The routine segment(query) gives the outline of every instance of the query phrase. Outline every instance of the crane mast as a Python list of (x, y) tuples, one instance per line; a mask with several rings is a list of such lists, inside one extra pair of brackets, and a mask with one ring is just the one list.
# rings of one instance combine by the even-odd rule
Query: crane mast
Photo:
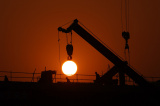
[[(138, 83), (137, 84), (142, 86), (146, 86), (150, 85), (148, 81), (147, 81), (141, 76), (137, 73), (129, 66), (128, 65), (126, 61), (124, 61), (121, 59), (115, 54), (105, 46), (99, 41), (95, 38), (82, 27), (78, 24), (78, 20), (76, 18), (73, 23), (66, 29), (65, 29), (61, 27), (58, 28), (58, 31), (63, 31), (61, 32), (68, 33), (72, 31), (72, 30), (74, 31), (86, 41), (102, 54), (104, 56), (109, 60), (115, 65), (111, 70), (111, 71), (107, 71), (109, 72), (105, 74), (104, 77), (102, 75), (102, 79), (105, 79), (113, 77), (113, 75), (114, 75), (119, 72), (120, 81), (120, 85), (124, 85), (125, 83), (125, 78), (124, 74), (126, 74), (136, 82), (134, 83)], [(113, 71), (112, 70), (114, 69), (117, 69)]]

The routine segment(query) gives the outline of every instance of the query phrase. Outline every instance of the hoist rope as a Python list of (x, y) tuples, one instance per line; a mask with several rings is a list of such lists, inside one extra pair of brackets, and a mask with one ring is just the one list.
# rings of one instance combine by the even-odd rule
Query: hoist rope
[(122, 9), (123, 5), (123, 4), (122, 0), (121, 1), (121, 21), (122, 33), (123, 31), (123, 22), (122, 13), (123, 15), (122, 11), (123, 7)]
[(68, 44), (68, 36), (66, 32), (66, 38), (67, 46), (70, 42), (71, 45), (72, 43), (72, 31), (71, 34), (71, 39), (69, 43)]
[[(126, 17), (127, 15), (126, 20), (127, 26), (126, 27), (126, 31), (130, 32), (129, 31), (129, 0), (126, 0)], [(128, 48), (128, 64), (130, 64), (130, 50)], [(127, 2), (128, 2), (128, 3), (127, 4)], [(128, 11), (128, 12), (127, 13), (127, 11)]]
[(70, 42), (72, 45), (72, 30), (71, 33), (71, 42)]
[[(121, 20), (122, 32), (125, 31), (129, 31), (129, 0), (125, 0), (124, 5), (124, 11), (125, 9), (124, 15), (125, 19), (124, 17), (125, 21), (124, 22), (126, 23), (123, 24), (123, 0), (121, 0)], [(122, 25), (125, 25), (125, 29), (124, 26)]]
[(127, 60), (126, 55), (126, 49), (124, 49), (125, 59), (126, 60)]
[(129, 31), (129, 0), (128, 1), (128, 33)]
[(128, 64), (130, 64), (130, 52), (128, 48), (128, 55), (129, 59), (128, 60)]
[[(129, 32), (129, 0), (125, 0), (124, 3), (124, 11), (125, 9), (124, 13), (125, 21), (124, 20), (125, 23), (124, 24), (126, 25), (124, 29), (123, 22), (123, 0), (121, 0), (121, 22), (122, 28), (122, 32), (127, 31), (125, 32)], [(130, 65), (130, 52), (128, 48), (128, 62)], [(126, 62), (127, 60), (126, 51), (126, 47), (124, 50), (125, 60)]]
[(60, 70), (60, 80), (61, 78), (61, 66), (60, 53), (60, 42), (59, 31), (58, 32), (58, 39), (59, 51), (59, 58)]
[(127, 0), (125, 0), (125, 14), (126, 26), (126, 32), (127, 30), (127, 20), (128, 22), (127, 13)]
[(68, 45), (68, 37), (66, 32), (66, 41)]

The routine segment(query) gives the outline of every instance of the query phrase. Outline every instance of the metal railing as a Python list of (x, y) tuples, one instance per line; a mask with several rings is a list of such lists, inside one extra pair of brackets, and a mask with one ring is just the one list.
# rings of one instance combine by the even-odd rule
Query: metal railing
[[(0, 81), (4, 81), (5, 76), (7, 76), (9, 81), (13, 81), (28, 82), (38, 82), (38, 81), (40, 78), (41, 73), (34, 73), (24, 72), (20, 72), (4, 71), (0, 71)], [(71, 83), (72, 82), (77, 82), (94, 83), (92, 82), (96, 79), (96, 75), (79, 74), (75, 74), (72, 76), (67, 76), (64, 74), (57, 74), (55, 75), (57, 76), (53, 77), (53, 81), (56, 82), (66, 82), (66, 77), (68, 77)], [(160, 77), (144, 77), (147, 81), (152, 82), (154, 82), (160, 80)], [(133, 85), (135, 85), (134, 81), (130, 78), (127, 76), (125, 76), (125, 78), (126, 84)], [(118, 74), (114, 76), (113, 75), (113, 79), (118, 79), (119, 81), (119, 77)], [(100, 76), (102, 76), (101, 74)], [(34, 80), (35, 79), (37, 80)]]

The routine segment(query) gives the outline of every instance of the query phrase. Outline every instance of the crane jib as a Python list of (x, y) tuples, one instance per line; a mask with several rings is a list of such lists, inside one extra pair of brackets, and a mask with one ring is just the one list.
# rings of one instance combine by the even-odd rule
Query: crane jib
[[(142, 86), (148, 86), (150, 85), (148, 81), (147, 81), (140, 75), (134, 71), (131, 67), (127, 65), (126, 61), (121, 60), (117, 55), (116, 55), (100, 42), (89, 33), (83, 28), (78, 24), (78, 20), (77, 19), (66, 29), (64, 29), (60, 27), (59, 26), (58, 31), (63, 31), (61, 32), (68, 33), (72, 31), (72, 30), (74, 31), (86, 41), (98, 51), (109, 60), (117, 67), (118, 67), (119, 72), (118, 70), (117, 72), (121, 73), (125, 73), (126, 74), (131, 78), (138, 84)], [(123, 84), (124, 84), (125, 78), (124, 74), (120, 74), (122, 75), (122, 80)], [(109, 74), (105, 73), (108, 75), (112, 75), (114, 74)], [(111, 77), (113, 76), (109, 76), (107, 77)]]

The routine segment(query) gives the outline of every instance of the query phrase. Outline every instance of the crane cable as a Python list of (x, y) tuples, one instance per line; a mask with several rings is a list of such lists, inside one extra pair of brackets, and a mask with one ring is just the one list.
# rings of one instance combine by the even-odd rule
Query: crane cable
[[(128, 28), (127, 30), (129, 33), (129, 0), (128, 0), (128, 4), (125, 5), (128, 5), (128, 9), (127, 7), (128, 13), (128, 17), (127, 15), (128, 19), (128, 26), (127, 24)], [(128, 48), (128, 64), (130, 64), (130, 52)]]
[(71, 39), (70, 43), (72, 44), (72, 30), (71, 33)]
[(70, 42), (68, 44), (68, 36), (66, 32), (66, 39), (67, 45), (70, 43), (72, 46), (72, 31), (70, 32), (71, 38)]
[(66, 23), (59, 27), (62, 27), (68, 24), (73, 22), (75, 20), (72, 20)]
[(128, 1), (128, 5), (127, 3), (128, 7), (128, 17), (127, 15), (128, 19), (128, 26), (127, 24), (128, 28), (128, 33), (129, 31), (129, 0)]
[(121, 1), (121, 21), (122, 33), (123, 31), (123, 21), (122, 12), (122, 8), (123, 4), (122, 0)]
[(88, 31), (100, 42), (105, 46), (113, 53), (122, 60), (124, 61), (125, 60), (116, 53), (108, 46), (107, 47), (107, 43), (106, 45), (100, 38), (97, 37), (99, 36), (97, 36), (89, 29), (83, 24), (81, 24), (83, 23), (79, 21), (80, 24)]
[(125, 0), (125, 13), (126, 25), (126, 32), (127, 30), (128, 32), (127, 27), (128, 20), (127, 15), (128, 17), (127, 12), (127, 1), (129, 0)]
[(125, 26), (126, 26), (124, 30), (123, 23), (123, 0), (121, 0), (121, 23), (122, 31), (129, 31), (129, 0), (125, 0)]
[[(124, 31), (129, 32), (129, 0), (125, 0), (125, 25), (126, 25), (124, 30), (123, 23), (123, 11), (122, 13), (123, 9), (123, 2), (122, 1), (124, 0), (121, 0), (121, 22), (122, 32), (126, 32)], [(127, 49), (128, 49), (128, 64), (130, 64), (130, 56), (129, 45)], [(126, 51), (126, 47), (124, 50), (125, 60), (127, 60)]]
[(66, 32), (66, 40), (68, 46), (68, 36)]
[[(60, 54), (60, 43), (59, 30), (58, 33), (58, 39), (59, 51), (59, 57), (60, 69), (60, 79), (61, 77), (61, 67)], [(66, 25), (74, 21), (72, 20), (62, 25), (61, 27)], [(68, 38), (66, 33), (66, 37), (67, 43), (68, 45)], [(72, 43), (72, 38), (71, 41)], [(72, 34), (71, 33), (71, 35), (72, 35)]]
[(59, 51), (59, 58), (60, 70), (60, 81), (61, 79), (61, 66), (60, 53), (60, 42), (59, 31), (58, 32), (58, 39)]

